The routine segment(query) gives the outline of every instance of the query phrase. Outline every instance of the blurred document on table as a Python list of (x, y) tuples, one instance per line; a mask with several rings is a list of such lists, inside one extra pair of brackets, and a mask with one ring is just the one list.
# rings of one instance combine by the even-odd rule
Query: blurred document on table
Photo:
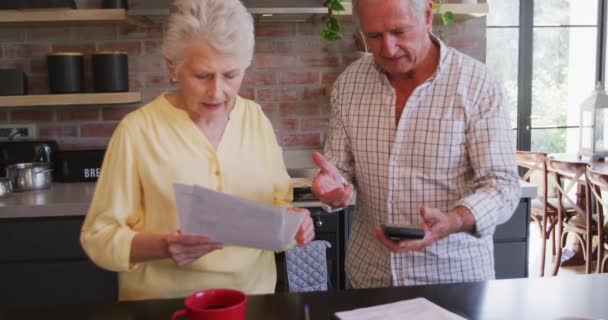
[(304, 214), (287, 212), (287, 208), (276, 207), (218, 192), (197, 185), (174, 184), (176, 204), (180, 220), (180, 226), (182, 234), (199, 235), (207, 236), (210, 240), (228, 245), (232, 245), (278, 251), (284, 250), (294, 238), (297, 231), (305, 216)]
[(466, 320), (464, 318), (444, 309), (428, 300), (424, 298), (417, 298), (415, 299), (402, 301), (370, 307), (351, 310), (351, 311), (338, 312), (334, 315), (341, 320), (398, 320), (406, 319), (429, 320)]

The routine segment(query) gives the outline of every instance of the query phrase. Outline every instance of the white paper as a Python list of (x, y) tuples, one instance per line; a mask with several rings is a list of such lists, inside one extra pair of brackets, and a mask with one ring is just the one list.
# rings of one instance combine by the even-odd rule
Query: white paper
[(284, 250), (294, 238), (300, 225), (305, 218), (305, 214), (287, 212), (286, 208), (276, 207), (214, 191), (200, 186), (180, 184), (174, 184), (174, 189), (177, 209), (180, 219), (180, 227), (183, 234), (207, 236), (210, 240), (228, 245), (232, 245), (278, 251)]
[(408, 319), (427, 320), (462, 320), (466, 319), (446, 310), (424, 298), (415, 298), (417, 299), (407, 300), (387, 304), (341, 312), (335, 314), (340, 320), (398, 320)]

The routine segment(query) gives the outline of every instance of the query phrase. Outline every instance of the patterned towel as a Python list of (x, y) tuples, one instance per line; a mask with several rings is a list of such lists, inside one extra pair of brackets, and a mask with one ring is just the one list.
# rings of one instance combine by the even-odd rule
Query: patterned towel
[(289, 292), (327, 291), (328, 275), (326, 257), (326, 249), (332, 245), (329, 242), (321, 240), (316, 240), (303, 247), (296, 246), (289, 249), (285, 252)]

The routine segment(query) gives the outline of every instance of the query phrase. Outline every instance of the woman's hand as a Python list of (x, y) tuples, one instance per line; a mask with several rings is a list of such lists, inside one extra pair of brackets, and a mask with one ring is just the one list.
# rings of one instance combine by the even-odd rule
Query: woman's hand
[(321, 202), (334, 208), (342, 208), (347, 206), (350, 204), (354, 188), (352, 184), (347, 183), (334, 164), (330, 163), (320, 152), (313, 152), (312, 157), (314, 161), (319, 168), (319, 172), (312, 182), (312, 192), (319, 198)]
[(167, 251), (171, 259), (179, 266), (187, 265), (197, 260), (209, 252), (223, 248), (223, 244), (210, 241), (206, 236), (183, 235), (179, 232), (165, 236), (165, 240), (167, 244)]
[(295, 239), (299, 247), (300, 246), (304, 246), (311, 242), (315, 238), (314, 225), (312, 219), (310, 216), (310, 212), (306, 209), (302, 208), (289, 208), (288, 211), (293, 213), (300, 214), (306, 214), (305, 218), (301, 224), (296, 234)]

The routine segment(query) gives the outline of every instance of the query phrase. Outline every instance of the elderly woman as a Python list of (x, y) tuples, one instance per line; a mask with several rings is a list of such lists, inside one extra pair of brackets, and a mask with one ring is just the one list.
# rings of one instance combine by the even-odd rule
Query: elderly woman
[[(246, 69), (252, 60), (254, 44), (253, 19), (239, 0), (175, 0), (169, 19), (163, 45), (163, 51), (171, 79), (179, 85), (176, 91), (163, 94), (148, 104), (127, 115), (116, 129), (109, 143), (95, 194), (82, 229), (81, 243), (90, 258), (101, 267), (119, 272), (119, 299), (124, 300), (182, 297), (200, 289), (216, 287), (236, 288), (250, 294), (273, 293), (276, 281), (274, 252), (250, 248), (222, 245), (202, 236), (181, 235), (172, 184), (176, 183), (195, 184), (240, 197), (276, 206), (288, 206), (291, 201), (291, 185), (272, 126), (258, 104), (237, 96)], [(309, 215), (301, 225), (295, 240), (300, 246), (310, 242), (315, 234)]]

